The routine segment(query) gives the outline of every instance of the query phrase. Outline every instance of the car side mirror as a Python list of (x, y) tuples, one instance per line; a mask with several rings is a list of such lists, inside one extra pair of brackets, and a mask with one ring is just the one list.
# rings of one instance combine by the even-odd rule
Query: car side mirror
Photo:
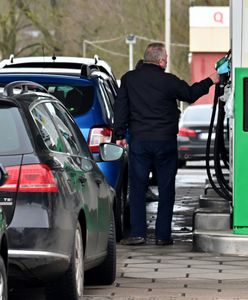
[(7, 171), (5, 169), (1, 163), (0, 165), (0, 186), (4, 184), (6, 181), (8, 177)]
[(113, 161), (121, 159), (124, 153), (124, 148), (118, 145), (111, 143), (102, 143), (99, 148), (99, 152), (101, 160), (106, 161)]

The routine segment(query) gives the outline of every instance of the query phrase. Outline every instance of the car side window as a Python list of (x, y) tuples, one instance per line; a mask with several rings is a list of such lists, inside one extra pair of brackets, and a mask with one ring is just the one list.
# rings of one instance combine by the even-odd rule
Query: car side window
[(67, 150), (66, 152), (67, 152), (74, 155), (78, 155), (80, 152), (80, 150), (74, 137), (73, 134), (68, 126), (66, 117), (54, 106), (54, 104), (49, 102), (45, 104), (47, 108), (52, 116), (55, 123), (59, 131)]
[(118, 89), (117, 83), (110, 77), (106, 82), (107, 82), (115, 98), (117, 97)]
[(99, 85), (101, 96), (103, 100), (103, 104), (107, 115), (108, 120), (112, 120), (113, 114), (113, 107), (110, 100), (106, 90), (103, 83), (103, 80), (99, 79)]
[(112, 108), (114, 107), (115, 99), (116, 98), (108, 82), (106, 81), (101, 82), (103, 83), (103, 86), (108, 97)]
[(81, 132), (75, 123), (75, 122), (66, 111), (59, 103), (46, 103), (46, 105), (49, 111), (53, 117), (56, 124), (59, 130), (64, 142), (69, 153), (75, 155), (80, 155), (82, 154), (84, 156), (91, 157), (91, 155), (87, 145)]
[(32, 108), (31, 113), (36, 124), (40, 132), (42, 138), (46, 145), (50, 150), (60, 152), (64, 152), (64, 148), (63, 143), (59, 134), (49, 114), (45, 108), (43, 103), (38, 105)]
[(88, 112), (91, 108), (93, 104), (94, 96), (94, 90), (93, 86), (87, 85), (89, 86), (80, 86), (62, 85), (64, 84), (57, 85), (53, 84), (53, 85), (49, 84), (51, 85), (46, 85), (46, 87), (50, 94), (51, 94), (61, 101), (67, 108), (73, 116), (76, 116), (84, 114)]

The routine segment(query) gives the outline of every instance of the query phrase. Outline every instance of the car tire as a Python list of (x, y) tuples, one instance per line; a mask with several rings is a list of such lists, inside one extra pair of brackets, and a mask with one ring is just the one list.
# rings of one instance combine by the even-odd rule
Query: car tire
[(85, 284), (88, 285), (110, 285), (115, 281), (116, 275), (116, 251), (115, 224), (113, 214), (112, 215), (112, 220), (110, 224), (109, 232), (108, 236), (107, 255), (104, 261), (98, 266), (90, 270), (85, 273)]
[(128, 197), (128, 190), (127, 183), (124, 183), (117, 194), (116, 205), (115, 221), (116, 233), (116, 241), (119, 242), (125, 236), (127, 231), (129, 230), (130, 224), (130, 218), (127, 199)]
[(186, 165), (186, 161), (184, 160), (179, 159), (178, 162), (178, 167), (181, 168), (185, 167)]
[(126, 203), (124, 210), (123, 219), (123, 228), (122, 237), (125, 238), (129, 237), (131, 229), (130, 216), (130, 207), (129, 203)]
[(6, 268), (3, 260), (1, 256), (0, 257), (0, 299), (7, 300), (8, 298), (8, 294), (7, 279)]
[(57, 299), (64, 300), (79, 300), (83, 299), (84, 277), (84, 252), (82, 234), (81, 227), (78, 221), (77, 224), (74, 235), (74, 241), (72, 247), (71, 259), (69, 267), (67, 271), (63, 276), (63, 277), (49, 285), (46, 289), (46, 300), (53, 300)]

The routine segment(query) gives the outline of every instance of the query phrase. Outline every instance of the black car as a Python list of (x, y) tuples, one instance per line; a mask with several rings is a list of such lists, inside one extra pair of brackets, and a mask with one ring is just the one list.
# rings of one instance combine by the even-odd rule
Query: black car
[[(99, 156), (99, 144), (105, 142), (109, 142), (113, 141), (113, 124), (114, 120), (113, 111), (113, 107), (117, 94), (118, 89), (117, 82), (109, 64), (96, 56), (93, 58), (71, 57), (62, 57), (52, 56), (43, 57), (13, 57), (0, 62), (0, 86), (4, 86), (8, 83), (13, 81), (26, 80), (33, 81), (42, 85), (53, 95), (65, 105), (72, 115), (84, 136), (93, 155)], [(116, 228), (116, 238), (118, 242), (127, 231), (129, 227), (128, 185), (128, 161), (126, 156), (122, 160), (106, 162), (96, 162), (104, 174), (108, 182), (116, 191), (116, 200), (114, 204)]]
[[(201, 105), (191, 105), (186, 108), (181, 117), (179, 123), (179, 132), (177, 137), (178, 143), (178, 148), (179, 166), (184, 166), (187, 161), (197, 161), (206, 159), (206, 148), (211, 117), (213, 109), (213, 104), (203, 104)], [(211, 137), (212, 141), (210, 151), (210, 157), (213, 157), (213, 142), (215, 138), (215, 126)], [(225, 136), (227, 133), (225, 129)]]
[[(206, 155), (207, 141), (209, 133), (209, 128), (213, 110), (213, 104), (197, 104), (188, 106), (183, 112), (179, 122), (179, 132), (177, 137), (178, 145), (178, 150), (179, 166), (181, 167), (185, 165), (187, 161), (193, 161), (206, 160)], [(218, 116), (218, 107), (215, 114), (215, 118), (213, 126), (213, 131), (211, 135), (211, 141), (209, 151), (209, 158), (213, 160), (214, 152), (214, 142), (216, 135), (216, 128)], [(228, 154), (229, 147), (227, 124), (227, 120), (224, 118), (223, 131), (224, 146)]]
[[(7, 278), (8, 258), (8, 247), (6, 233), (6, 223), (3, 212), (1, 206), (2, 203), (0, 203), (0, 299), (7, 300), (8, 295), (7, 282)], [(2, 164), (0, 164), (0, 189), (1, 191), (1, 186), (6, 182), (8, 174)]]
[[(115, 195), (113, 188), (109, 186), (103, 174), (97, 165), (79, 128), (70, 114), (62, 103), (54, 97), (45, 92), (43, 87), (31, 82), (13, 82), (6, 86), (0, 99), (0, 161), (8, 173), (8, 179), (0, 190), (0, 198), (8, 200), (8, 205), (2, 207), (6, 214), (7, 220), (12, 220), (8, 228), (9, 250), (9, 275), (11, 279), (25, 279), (45, 283), (47, 299), (83, 299), (84, 270), (87, 283), (112, 284), (115, 279), (116, 265), (116, 254), (115, 227), (113, 207)], [(116, 144), (100, 144), (100, 156), (96, 159), (108, 161), (121, 158), (124, 150)]]

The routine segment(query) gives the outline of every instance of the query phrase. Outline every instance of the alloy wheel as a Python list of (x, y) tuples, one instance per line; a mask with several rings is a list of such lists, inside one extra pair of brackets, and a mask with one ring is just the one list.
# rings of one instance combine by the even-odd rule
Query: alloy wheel
[(84, 271), (83, 264), (83, 254), (82, 256), (83, 249), (82, 245), (83, 245), (81, 233), (81, 231), (79, 227), (76, 229), (75, 240), (75, 275), (77, 292), (79, 297), (82, 296), (83, 292)]
[(5, 300), (4, 295), (5, 294), (4, 290), (5, 286), (3, 276), (1, 272), (0, 275), (0, 300)]

